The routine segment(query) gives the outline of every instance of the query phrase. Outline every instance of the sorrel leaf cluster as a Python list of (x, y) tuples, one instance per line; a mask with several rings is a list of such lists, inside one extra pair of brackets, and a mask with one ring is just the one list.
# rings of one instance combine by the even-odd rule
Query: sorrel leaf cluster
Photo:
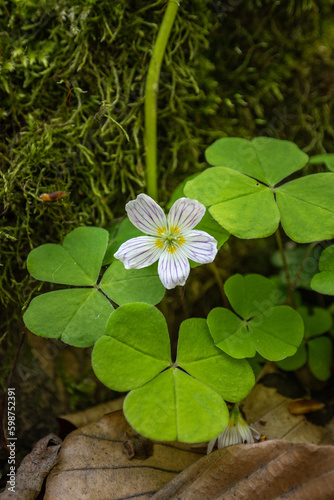
[[(30, 330), (41, 336), (58, 338), (71, 345), (82, 347), (94, 345), (92, 363), (97, 377), (107, 386), (116, 391), (128, 392), (123, 409), (127, 419), (138, 432), (152, 439), (192, 442), (206, 441), (218, 435), (228, 423), (228, 410), (225, 401), (232, 403), (242, 401), (254, 385), (254, 375), (247, 358), (254, 360), (258, 356), (276, 362), (286, 370), (298, 368), (308, 360), (311, 371), (321, 380), (328, 379), (332, 346), (330, 338), (324, 335), (332, 325), (329, 312), (316, 308), (311, 312), (302, 307), (297, 311), (283, 304), (282, 293), (270, 279), (255, 274), (231, 276), (225, 283), (224, 290), (232, 309), (217, 307), (210, 312), (207, 319), (194, 318), (186, 320), (180, 326), (176, 360), (172, 361), (167, 325), (163, 315), (153, 306), (161, 300), (165, 291), (157, 274), (156, 265), (138, 270), (128, 270), (112, 256), (121, 243), (140, 234), (127, 218), (114, 227), (108, 244), (108, 231), (97, 228), (78, 228), (68, 234), (62, 245), (46, 244), (32, 251), (28, 258), (28, 270), (37, 279), (72, 287), (43, 294), (33, 299), (24, 316), (25, 323)], [(198, 199), (209, 208), (197, 228), (214, 235), (221, 247), (232, 234), (242, 238), (257, 238), (271, 235), (281, 222), (286, 234), (298, 242), (310, 242), (334, 237), (333, 173), (313, 174), (283, 183), (286, 178), (301, 169), (309, 158), (293, 143), (266, 138), (253, 139), (224, 138), (217, 141), (207, 149), (207, 159), (214, 166), (184, 182), (173, 193), (174, 200), (183, 195)], [(312, 289), (334, 295), (334, 245), (324, 251), (320, 261), (320, 272), (312, 278)], [(100, 279), (102, 265), (109, 265)]]
[(199, 442), (208, 440), (219, 434), (228, 423), (228, 410), (224, 400), (231, 402), (238, 402), (246, 396), (254, 385), (254, 375), (248, 361), (234, 359), (215, 347), (205, 319), (195, 318), (185, 320), (180, 328), (176, 363), (171, 362), (170, 344), (166, 321), (161, 313), (151, 305), (140, 303), (134, 303), (119, 307), (111, 316), (107, 325), (106, 334), (97, 341), (93, 349), (92, 364), (97, 377), (107, 386), (116, 391), (130, 391), (125, 400), (124, 411), (127, 420), (139, 433), (152, 439), (167, 440), (179, 440), (185, 442)]
[(143, 269), (126, 271), (120, 262), (114, 262), (107, 270), (98, 284), (102, 264), (108, 243), (108, 232), (104, 229), (93, 227), (81, 227), (75, 229), (66, 236), (62, 245), (52, 244), (45, 244), (31, 251), (28, 257), (27, 266), (30, 273), (36, 279), (58, 284), (80, 287), (53, 291), (35, 297), (30, 304), (23, 317), (26, 326), (34, 333), (43, 337), (58, 338), (70, 345), (78, 347), (87, 347), (93, 345), (96, 340), (104, 334), (107, 321), (114, 308), (108, 299), (119, 305), (135, 301), (143, 301), (153, 304), (159, 303), (165, 292), (157, 273), (156, 266)]
[(294, 355), (303, 338), (304, 326), (302, 319), (298, 313), (289, 306), (276, 306), (279, 294), (275, 284), (268, 279), (260, 275), (248, 275), (244, 277), (239, 274), (235, 274), (226, 281), (224, 289), (231, 305), (237, 314), (227, 309), (219, 307), (212, 310), (209, 314), (207, 319), (210, 332), (217, 346), (229, 355), (239, 359), (254, 357), (257, 352), (270, 361), (276, 361)]
[(304, 243), (334, 238), (334, 173), (321, 173), (305, 176), (280, 185), (281, 181), (291, 174), (301, 169), (308, 162), (308, 156), (291, 142), (262, 137), (249, 140), (238, 138), (227, 138), (219, 139), (206, 150), (207, 161), (215, 167), (208, 169), (188, 182), (184, 189), (185, 195), (197, 199), (209, 208), (211, 215), (231, 234), (243, 239), (266, 237), (274, 233), (280, 222), (287, 235), (296, 242)]

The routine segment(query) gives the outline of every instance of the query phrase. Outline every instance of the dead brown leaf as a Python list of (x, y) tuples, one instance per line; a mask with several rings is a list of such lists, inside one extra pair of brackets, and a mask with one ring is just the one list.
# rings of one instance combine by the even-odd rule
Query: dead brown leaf
[(248, 397), (244, 400), (242, 409), (245, 413), (248, 422), (261, 434), (266, 435), (268, 439), (283, 439), (294, 442), (305, 442), (315, 444), (320, 444), (326, 432), (325, 428), (313, 424), (307, 421), (304, 415), (292, 415), (289, 410), (289, 405), (293, 400), (278, 393), (275, 388), (266, 387), (261, 384), (257, 384)]
[(37, 442), (31, 453), (22, 460), (21, 464), (16, 473), (15, 486), (15, 492), (7, 490), (11, 483), (8, 482), (4, 491), (1, 495), (1, 500), (13, 499), (18, 500), (34, 500), (38, 495), (42, 487), (43, 481), (49, 472), (57, 463), (59, 456), (59, 451), (61, 444), (61, 440), (52, 433)]
[(61, 450), (59, 463), (51, 472), (47, 480), (44, 500), (111, 500), (132, 497), (141, 499), (148, 498), (179, 473), (200, 458), (201, 454), (190, 446), (179, 443), (154, 443), (138, 435), (130, 426), (125, 419), (121, 410), (113, 413), (106, 415), (98, 422), (89, 424), (71, 433), (64, 442)]
[(218, 450), (211, 454), (202, 458), (181, 473), (152, 496), (152, 500), (272, 500), (282, 498), (289, 500), (332, 500), (334, 496), (334, 446), (319, 446), (303, 443), (293, 443), (281, 440), (274, 440), (255, 444), (232, 446)]
[(116, 399), (100, 404), (82, 411), (77, 412), (65, 415), (60, 415), (58, 418), (59, 421), (65, 421), (70, 423), (77, 428), (81, 427), (91, 422), (95, 422), (101, 418), (106, 414), (122, 409), (124, 398), (125, 397), (121, 397)]

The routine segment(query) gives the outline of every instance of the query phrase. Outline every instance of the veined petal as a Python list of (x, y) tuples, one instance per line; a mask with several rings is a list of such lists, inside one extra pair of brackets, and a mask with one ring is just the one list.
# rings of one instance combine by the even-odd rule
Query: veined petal
[(160, 279), (165, 287), (165, 288), (169, 289), (173, 289), (178, 285), (183, 286), (188, 278), (190, 270), (190, 266), (188, 260), (180, 250), (178, 249), (172, 253), (165, 249), (162, 254), (159, 260), (158, 268), (158, 272)]
[(158, 239), (150, 236), (143, 236), (130, 239), (121, 245), (117, 252), (113, 256), (122, 261), (126, 269), (130, 269), (133, 268), (138, 269), (150, 266), (152, 264), (158, 260), (163, 251), (162, 247), (157, 245)]
[(206, 210), (203, 204), (198, 201), (187, 198), (180, 198), (172, 206), (168, 215), (168, 223), (169, 229), (177, 228), (181, 234), (184, 232), (190, 231), (192, 229), (198, 224), (204, 215)]
[(197, 230), (193, 230), (188, 233), (182, 235), (185, 241), (182, 245), (182, 251), (186, 257), (198, 263), (208, 263), (212, 262), (215, 258), (217, 253), (217, 241), (212, 236), (207, 233), (203, 231)]
[(145, 194), (139, 194), (136, 199), (127, 203), (125, 207), (130, 220), (137, 228), (143, 232), (153, 236), (158, 236), (162, 234), (163, 230), (165, 230), (167, 226), (165, 213), (159, 205), (151, 198)]

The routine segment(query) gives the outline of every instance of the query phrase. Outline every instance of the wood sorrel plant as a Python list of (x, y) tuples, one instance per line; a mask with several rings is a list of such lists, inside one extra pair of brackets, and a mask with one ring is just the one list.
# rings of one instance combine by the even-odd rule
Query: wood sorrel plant
[[(159, 278), (170, 288), (184, 282), (189, 272), (188, 258), (209, 263), (231, 234), (241, 238), (262, 238), (275, 233), (280, 222), (287, 235), (296, 243), (311, 243), (334, 237), (334, 173), (328, 172), (309, 175), (285, 182), (286, 177), (300, 170), (308, 161), (308, 156), (291, 143), (268, 138), (257, 138), (252, 141), (236, 138), (225, 138), (217, 141), (207, 149), (207, 159), (213, 166), (180, 186), (173, 195), (173, 201), (177, 200), (167, 219), (156, 203), (145, 195), (141, 195), (127, 206), (129, 216), (109, 238), (107, 230), (89, 227), (78, 228), (68, 234), (62, 245), (46, 244), (35, 249), (28, 255), (28, 271), (37, 279), (73, 287), (43, 294), (33, 299), (24, 315), (26, 326), (37, 335), (59, 339), (71, 345), (81, 347), (93, 346), (92, 364), (97, 377), (107, 386), (116, 391), (129, 391), (124, 403), (124, 413), (130, 424), (140, 433), (153, 439), (192, 442), (211, 440), (225, 429), (229, 421), (228, 403), (239, 403), (249, 392), (256, 381), (249, 361), (259, 354), (266, 360), (279, 362), (284, 370), (305, 363), (308, 355), (310, 367), (318, 378), (325, 380), (330, 372), (318, 368), (325, 348), (327, 363), (331, 353), (332, 343), (330, 337), (319, 337), (331, 328), (330, 314), (295, 309), (282, 303), (282, 294), (272, 279), (256, 274), (230, 276), (223, 288), (232, 309), (217, 307), (210, 312), (207, 318), (193, 318), (183, 321), (180, 326), (176, 359), (172, 359), (168, 331), (164, 316), (154, 305), (162, 300), (164, 288)], [(334, 295), (334, 253), (329, 246), (320, 258), (320, 272), (312, 279), (312, 287), (321, 292)], [(288, 259), (282, 255), (289, 276)], [(101, 267), (109, 265), (100, 279)], [(171, 267), (159, 265), (167, 259)], [(279, 248), (284, 252), (282, 243), (278, 235)], [(287, 281), (292, 293), (291, 275)], [(202, 219), (203, 205), (208, 209)], [(138, 243), (144, 242), (144, 249), (139, 249)], [(320, 316), (321, 326), (314, 324)]]

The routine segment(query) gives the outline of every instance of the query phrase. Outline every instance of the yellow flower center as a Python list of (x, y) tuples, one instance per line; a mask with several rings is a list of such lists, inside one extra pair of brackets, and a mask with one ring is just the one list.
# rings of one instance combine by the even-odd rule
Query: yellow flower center
[(173, 226), (168, 229), (164, 227), (158, 229), (158, 234), (161, 238), (157, 238), (155, 245), (160, 249), (166, 248), (166, 250), (172, 254), (181, 246), (186, 242), (185, 238), (183, 236), (179, 236), (180, 232), (179, 228), (177, 226)]

